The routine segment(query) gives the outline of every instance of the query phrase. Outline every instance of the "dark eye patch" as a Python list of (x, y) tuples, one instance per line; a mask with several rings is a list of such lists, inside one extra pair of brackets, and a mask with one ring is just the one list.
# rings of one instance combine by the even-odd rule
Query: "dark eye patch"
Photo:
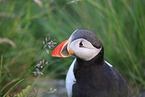
[(79, 47), (84, 47), (82, 40), (79, 44)]

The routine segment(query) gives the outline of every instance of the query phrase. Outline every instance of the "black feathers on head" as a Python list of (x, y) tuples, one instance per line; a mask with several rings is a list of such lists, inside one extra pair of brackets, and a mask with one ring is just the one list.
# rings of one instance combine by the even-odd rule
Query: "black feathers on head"
[(83, 38), (91, 42), (94, 47), (99, 48), (102, 46), (101, 42), (100, 41), (96, 35), (92, 32), (88, 30), (82, 29), (83, 30), (78, 30), (74, 31), (72, 35), (71, 36), (72, 41), (79, 38)]

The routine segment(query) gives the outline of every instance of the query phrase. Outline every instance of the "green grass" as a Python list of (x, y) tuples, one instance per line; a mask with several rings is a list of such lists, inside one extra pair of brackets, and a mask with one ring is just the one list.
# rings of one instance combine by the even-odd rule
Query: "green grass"
[[(6, 87), (2, 92), (1, 90), (1, 95), (5, 95), (11, 89), (12, 94), (17, 93), (16, 89), (22, 86), (24, 87), (28, 86), (27, 81), (28, 76), (32, 76), (32, 71), (37, 63), (42, 60), (48, 61), (49, 66), (45, 69), (44, 74), (51, 77), (64, 78), (64, 76), (60, 76), (60, 72), (66, 72), (73, 59), (74, 58), (52, 58), (43, 48), (42, 41), (45, 40), (45, 37), (50, 37), (52, 41), (54, 38), (58, 44), (63, 41), (69, 38), (70, 34), (77, 29), (87, 29), (93, 31), (99, 38), (103, 44), (105, 49), (105, 59), (110, 62), (113, 66), (119, 70), (119, 71), (127, 81), (132, 88), (137, 87), (135, 90), (138, 91), (145, 91), (145, 53), (145, 41), (144, 43), (145, 35), (145, 1), (143, 0), (99, 0), (81, 0), (75, 3), (67, 3), (70, 1), (62, 0), (41, 0), (43, 5), (44, 6), (40, 7), (32, 0), (0, 0), (0, 38), (7, 38), (13, 41), (17, 46), (12, 46), (8, 43), (0, 43), (0, 55), (3, 57), (0, 68), (0, 89)], [(23, 79), (22, 83), (16, 84)], [(51, 54), (52, 49), (49, 49)], [(32, 80), (31, 84), (35, 83)], [(36, 78), (34, 81), (38, 79)]]

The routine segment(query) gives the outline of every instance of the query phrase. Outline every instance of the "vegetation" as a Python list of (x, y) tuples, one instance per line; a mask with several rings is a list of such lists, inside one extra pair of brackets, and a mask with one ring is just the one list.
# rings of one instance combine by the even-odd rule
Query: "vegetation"
[[(145, 35), (145, 0), (40, 0), (0, 0), (0, 53), (1, 57), (0, 70), (0, 96), (9, 95), (7, 94), (13, 95), (16, 93), (23, 93), (16, 90), (20, 89), (21, 90), (26, 88), (27, 86), (31, 85), (31, 88), (35, 85), (34, 84), (40, 76), (34, 77), (32, 82), (28, 83), (28, 77), (35, 75), (31, 72), (34, 72), (36, 68), (36, 64), (43, 60), (45, 61), (43, 64), (48, 61), (48, 66), (47, 64), (44, 68), (40, 68), (40, 71), (44, 73), (44, 75), (55, 78), (65, 78), (59, 74), (66, 71), (74, 58), (52, 58), (46, 51), (52, 52), (53, 48), (44, 49), (43, 41), (50, 37), (49, 42), (55, 41), (58, 44), (63, 41), (69, 38), (70, 34), (77, 29), (87, 29), (95, 32), (104, 45), (105, 51), (105, 59), (110, 62), (113, 66), (119, 70), (119, 71), (127, 81), (130, 87), (137, 93), (145, 91), (145, 49), (145, 41), (144, 43)], [(31, 90), (30, 88), (27, 92)]]

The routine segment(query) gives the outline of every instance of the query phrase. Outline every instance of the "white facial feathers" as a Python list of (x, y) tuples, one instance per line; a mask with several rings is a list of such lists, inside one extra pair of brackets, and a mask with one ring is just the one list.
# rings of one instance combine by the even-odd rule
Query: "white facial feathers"
[(70, 45), (70, 50), (71, 50), (74, 52), (75, 56), (76, 56), (86, 61), (88, 61), (95, 57), (100, 51), (101, 51), (102, 47), (98, 49), (93, 46), (90, 42), (85, 39), (81, 38), (77, 39), (71, 42)]

